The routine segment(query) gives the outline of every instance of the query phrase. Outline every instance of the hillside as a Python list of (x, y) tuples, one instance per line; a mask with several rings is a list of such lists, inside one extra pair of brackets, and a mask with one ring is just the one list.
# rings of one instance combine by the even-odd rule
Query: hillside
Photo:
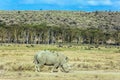
[(91, 12), (73, 11), (44, 11), (40, 10), (42, 11), (0, 11), (0, 42), (3, 43), (32, 43), (37, 44), (35, 43), (41, 44), (39, 43), (46, 44), (57, 43), (61, 42), (63, 43), (70, 42), (68, 43), (74, 42), (78, 44), (78, 43), (97, 44), (105, 44), (108, 42), (110, 42), (110, 44), (115, 44), (119, 45), (120, 43), (120, 12), (111, 12), (103, 11), (105, 12), (99, 11)]
[(48, 26), (60, 26), (62, 25), (70, 27), (76, 27), (80, 28), (91, 27), (95, 27), (104, 29), (115, 30), (120, 30), (120, 12), (97, 12), (99, 11), (93, 12), (89, 12), (73, 11), (0, 11), (0, 23), (4, 23), (8, 25), (15, 24), (33, 24), (37, 25), (35, 24), (47, 23)]

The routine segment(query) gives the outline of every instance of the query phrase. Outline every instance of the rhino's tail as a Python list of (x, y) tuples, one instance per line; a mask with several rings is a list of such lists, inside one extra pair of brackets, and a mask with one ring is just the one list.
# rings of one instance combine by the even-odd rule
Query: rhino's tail
[(37, 58), (37, 55), (35, 55), (34, 58), (33, 63), (38, 64), (39, 62)]

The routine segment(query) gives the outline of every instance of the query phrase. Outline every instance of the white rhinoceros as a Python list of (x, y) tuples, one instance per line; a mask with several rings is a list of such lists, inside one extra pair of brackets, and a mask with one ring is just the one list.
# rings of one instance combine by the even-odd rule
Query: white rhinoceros
[(67, 72), (69, 72), (69, 67), (67, 63), (68, 61), (68, 57), (67, 57), (64, 55), (60, 53), (48, 51), (42, 51), (38, 52), (38, 53), (34, 55), (34, 60), (36, 72), (37, 71), (41, 72), (40, 71), (40, 67), (45, 65), (49, 66), (53, 66), (52, 72), (57, 72), (59, 67), (61, 67), (62, 71)]

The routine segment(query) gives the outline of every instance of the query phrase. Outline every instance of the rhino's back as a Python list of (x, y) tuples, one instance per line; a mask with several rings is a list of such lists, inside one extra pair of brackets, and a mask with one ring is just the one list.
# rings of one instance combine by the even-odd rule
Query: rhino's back
[(55, 53), (53, 53), (49, 51), (42, 51), (38, 53), (37, 54), (37, 58), (40, 63), (44, 62), (47, 66), (48, 65), (54, 64), (59, 62), (59, 56)]

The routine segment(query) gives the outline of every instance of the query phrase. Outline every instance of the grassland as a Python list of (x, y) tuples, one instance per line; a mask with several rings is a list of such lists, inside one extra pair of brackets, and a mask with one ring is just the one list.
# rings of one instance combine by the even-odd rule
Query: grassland
[[(90, 48), (86, 45), (73, 46), (68, 48), (68, 45), (64, 45), (63, 47), (57, 47), (57, 45), (34, 45), (28, 44), (30, 45), (20, 44), (0, 44), (0, 80), (27, 80), (25, 79), (32, 80), (120, 80), (120, 47), (110, 46), (104, 47), (106, 46), (101, 46), (98, 48)], [(33, 57), (36, 52), (40, 51), (43, 50), (48, 50), (57, 51), (63, 53), (67, 56), (69, 57), (69, 64), (73, 65), (72, 69), (70, 73), (64, 73), (59, 71), (58, 73), (50, 73), (50, 71), (51, 67), (49, 67), (45, 66), (42, 70), (42, 72), (35, 72), (34, 70)]]

